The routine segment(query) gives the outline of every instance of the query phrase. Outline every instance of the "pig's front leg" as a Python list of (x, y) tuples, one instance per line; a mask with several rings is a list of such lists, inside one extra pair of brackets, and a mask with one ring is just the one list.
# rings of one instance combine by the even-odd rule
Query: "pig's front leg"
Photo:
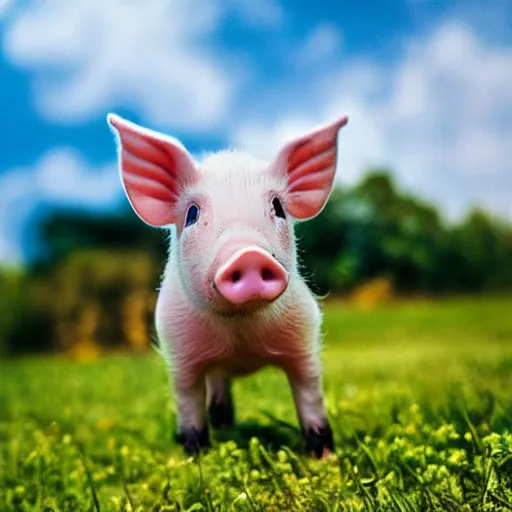
[(293, 395), (302, 432), (305, 439), (306, 447), (307, 452), (319, 458), (323, 458), (331, 453), (335, 450), (332, 430), (329, 423), (323, 397), (322, 382), (321, 375), (317, 364), (312, 361), (306, 361), (300, 370), (294, 368), (287, 372)]
[(206, 422), (205, 405), (206, 388), (204, 375), (192, 381), (183, 378), (178, 370), (174, 376), (174, 389), (178, 412), (178, 440), (183, 446), (187, 454), (194, 454), (205, 448), (209, 447), (210, 443), (208, 427)]
[[(208, 360), (207, 354), (212, 352), (212, 347), (214, 343), (211, 338), (211, 330), (199, 316), (184, 299), (178, 286), (170, 282), (172, 274), (168, 271), (162, 285), (157, 304), (155, 318), (155, 324), (163, 355), (167, 363), (172, 381), (174, 396), (177, 408), (177, 439), (188, 454), (196, 453), (210, 445), (209, 434), (206, 418), (206, 386), (205, 377)], [(190, 320), (195, 317), (195, 321)]]
[(229, 427), (234, 426), (234, 409), (231, 388), (231, 381), (229, 377), (221, 373), (212, 371), (206, 376), (208, 410), (210, 422), (214, 429)]

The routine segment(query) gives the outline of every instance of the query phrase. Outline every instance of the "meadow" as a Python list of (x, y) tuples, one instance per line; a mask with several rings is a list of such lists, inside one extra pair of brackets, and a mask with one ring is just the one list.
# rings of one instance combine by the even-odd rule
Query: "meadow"
[(235, 383), (236, 428), (214, 433), (214, 447), (198, 459), (186, 457), (174, 440), (175, 408), (163, 362), (153, 350), (144, 355), (117, 354), (92, 361), (74, 361), (61, 357), (36, 357), (2, 360), (0, 370), (0, 511), (168, 511), (287, 510), (320, 511), (512, 510), (512, 297), (477, 297), (428, 301), (401, 301), (366, 311), (342, 302), (328, 302), (325, 310), (324, 387), (338, 452), (322, 462), (304, 456), (290, 390), (283, 374), (271, 368)]

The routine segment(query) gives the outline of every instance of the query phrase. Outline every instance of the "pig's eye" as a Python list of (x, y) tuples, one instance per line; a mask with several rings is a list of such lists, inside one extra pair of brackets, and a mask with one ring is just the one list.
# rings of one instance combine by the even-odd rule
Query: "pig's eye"
[(189, 208), (187, 212), (185, 224), (185, 227), (192, 225), (196, 223), (199, 217), (199, 209), (196, 205), (192, 204)]
[(275, 213), (276, 216), (285, 219), (286, 215), (279, 199), (277, 197), (273, 199), (272, 203)]

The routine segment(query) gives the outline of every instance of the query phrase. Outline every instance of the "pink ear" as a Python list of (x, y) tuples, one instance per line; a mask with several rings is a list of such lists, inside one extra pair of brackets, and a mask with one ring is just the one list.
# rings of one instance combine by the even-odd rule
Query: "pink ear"
[(319, 214), (327, 201), (332, 188), (336, 169), (337, 147), (337, 135), (340, 128), (347, 124), (349, 118), (345, 116), (339, 119), (289, 143), (280, 151), (272, 163), (272, 167), (280, 172), (286, 172), (287, 186), (285, 202), (287, 211), (294, 217), (303, 220), (309, 219)]
[(176, 215), (174, 208), (179, 198), (183, 185), (193, 182), (197, 176), (197, 172), (191, 157), (178, 141), (159, 133), (139, 126), (113, 114), (109, 114), (106, 119), (117, 136), (118, 144), (118, 155), (120, 174), (128, 198), (134, 210), (143, 221), (153, 226), (162, 226), (175, 223)]

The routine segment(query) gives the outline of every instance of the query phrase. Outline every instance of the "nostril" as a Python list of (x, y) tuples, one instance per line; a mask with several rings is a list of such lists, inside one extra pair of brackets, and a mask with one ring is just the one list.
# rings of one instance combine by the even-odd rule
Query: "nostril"
[(288, 275), (286, 269), (274, 258), (270, 254), (258, 248), (249, 248), (240, 250), (215, 271), (214, 282), (216, 286), (216, 291), (212, 293), (212, 297), (222, 298), (233, 304), (242, 304), (254, 302), (272, 302), (284, 292), (288, 283)]
[(265, 281), (269, 281), (275, 279), (275, 274), (271, 269), (265, 268), (264, 268), (261, 275), (263, 280)]

